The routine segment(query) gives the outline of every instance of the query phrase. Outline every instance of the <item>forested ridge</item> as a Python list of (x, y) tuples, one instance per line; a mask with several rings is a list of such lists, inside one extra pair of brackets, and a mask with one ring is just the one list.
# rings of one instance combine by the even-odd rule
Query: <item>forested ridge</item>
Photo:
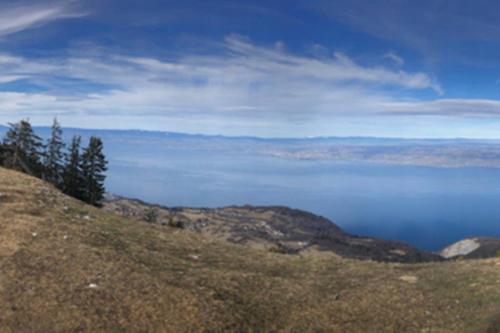
[(0, 164), (4, 167), (20, 171), (47, 181), (67, 194), (75, 198), (96, 206), (100, 206), (105, 192), (104, 182), (106, 177), (107, 163), (103, 150), (103, 143), (100, 137), (91, 136), (86, 147), (82, 147), (81, 136), (74, 136), (69, 145), (64, 142), (62, 136), (62, 129), (58, 121), (54, 119), (50, 137), (45, 141), (36, 134), (28, 119), (14, 123), (9, 123), (9, 128), (0, 145)]

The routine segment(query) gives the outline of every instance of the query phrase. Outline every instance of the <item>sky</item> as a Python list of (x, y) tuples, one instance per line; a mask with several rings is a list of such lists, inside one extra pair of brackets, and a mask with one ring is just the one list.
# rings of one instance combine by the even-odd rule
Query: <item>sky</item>
[(500, 138), (500, 22), (497, 18), (500, 4), (490, 1), (447, 0), (417, 1), (391, 0), (275, 0), (271, 1), (215, 0), (209, 1), (99, 0), (77, 1), (0, 1), (0, 124), (28, 118), (36, 125), (49, 125), (55, 116), (67, 127), (153, 130), (237, 136), (284, 137), (359, 136), (433, 138)]

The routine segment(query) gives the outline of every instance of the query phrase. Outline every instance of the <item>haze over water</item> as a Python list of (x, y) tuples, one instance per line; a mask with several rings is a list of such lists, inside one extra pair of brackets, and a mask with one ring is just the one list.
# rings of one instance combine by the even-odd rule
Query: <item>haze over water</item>
[[(97, 135), (103, 138), (109, 167), (106, 185), (109, 192), (167, 206), (218, 207), (232, 205), (282, 205), (305, 210), (328, 218), (350, 233), (402, 241), (423, 249), (434, 251), (461, 239), (473, 236), (500, 236), (500, 168), (488, 167), (431, 167), (310, 159), (283, 158), (266, 155), (258, 152), (280, 148), (294, 151), (294, 144), (286, 140), (233, 139), (220, 137), (200, 137), (154, 132), (65, 129), (64, 133), (67, 143), (74, 134), (82, 135), (84, 144), (90, 135)], [(416, 142), (391, 140), (390, 145), (374, 146), (384, 139), (354, 139), (360, 142), (372, 152), (382, 149), (385, 155), (391, 145), (398, 156), (400, 149)], [(471, 151), (485, 150), (483, 158), (488, 162), (497, 157), (498, 142), (489, 142)], [(49, 129), (41, 127), (36, 129), (42, 137), (48, 137)], [(351, 139), (331, 139), (340, 142), (353, 144)], [(466, 141), (456, 141), (456, 147), (461, 147)], [(312, 150), (320, 144), (314, 142), (310, 144)], [(0, 135), (4, 134), (5, 128), (0, 126)]]
[[(377, 1), (329, 0), (265, 1), (245, 0), (223, 1), (123, 1), (13, 0), (0, 2), (0, 122), (4, 124), (28, 117), (35, 126), (48, 126), (56, 116), (64, 127), (153, 130), (229, 136), (288, 137), (353, 137), (460, 138), (496, 141), (479, 149), (473, 144), (465, 149), (435, 149), (434, 143), (408, 150), (404, 143), (395, 150), (329, 151), (304, 149), (273, 151), (284, 142), (273, 143), (268, 151), (261, 140), (238, 146), (208, 138), (172, 138), (167, 142), (155, 135), (133, 132), (97, 133), (103, 137), (110, 163), (108, 184), (110, 191), (168, 205), (217, 206), (236, 204), (288, 205), (325, 215), (350, 232), (403, 240), (429, 250), (470, 235), (499, 235), (498, 172), (494, 169), (456, 169), (479, 161), (482, 167), (500, 167), (499, 20), (500, 2), (488, 1)], [(392, 165), (421, 165), (421, 161), (448, 169)], [(371, 164), (353, 162), (366, 157)]]
[(151, 141), (129, 141), (126, 149), (117, 147), (121, 140), (106, 138), (110, 167), (107, 185), (109, 191), (119, 194), (169, 206), (217, 207), (231, 205), (282, 205), (307, 210), (329, 218), (348, 232), (403, 241), (423, 249), (437, 250), (455, 241), (472, 236), (500, 236), (500, 169), (490, 168), (447, 168), (383, 165), (367, 163), (347, 163), (332, 161), (285, 159), (228, 149), (219, 150), (199, 148), (186, 149), (186, 144), (176, 148), (173, 144), (150, 145)]

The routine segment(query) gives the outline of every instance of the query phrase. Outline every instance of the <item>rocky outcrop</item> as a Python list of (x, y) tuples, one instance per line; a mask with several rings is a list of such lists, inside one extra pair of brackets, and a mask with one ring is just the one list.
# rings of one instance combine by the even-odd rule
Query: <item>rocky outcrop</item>
[(443, 249), (440, 253), (441, 256), (448, 259), (460, 256), (466, 256), (475, 251), (481, 246), (480, 241), (476, 238), (466, 239), (462, 240), (450, 245)]
[(465, 258), (489, 258), (498, 256), (500, 253), (500, 238), (486, 237), (476, 237), (472, 238), (468, 238), (457, 242), (448, 246), (440, 251), (440, 255), (444, 258), (448, 259)]

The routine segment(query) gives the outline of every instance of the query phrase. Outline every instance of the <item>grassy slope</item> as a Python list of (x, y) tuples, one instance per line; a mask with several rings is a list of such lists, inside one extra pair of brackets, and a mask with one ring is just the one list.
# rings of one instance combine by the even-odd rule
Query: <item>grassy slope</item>
[[(0, 168), (0, 332), (274, 332), (404, 332), (471, 332), (484, 330), (500, 310), (500, 261), (495, 259), (412, 265), (388, 264), (342, 259), (327, 253), (287, 256), (208, 239), (186, 231), (143, 224), (92, 208), (64, 196), (41, 181)], [(98, 288), (88, 288), (93, 282)]]
[(402, 243), (367, 237), (353, 236), (343, 231), (332, 222), (320, 216), (307, 212), (279, 206), (232, 206), (212, 209), (206, 208), (189, 208), (181, 207), (173, 208), (145, 203), (139, 200), (114, 196), (108, 196), (105, 202), (104, 210), (143, 221), (148, 211), (152, 209), (157, 213), (156, 223), (167, 225), (181, 223), (187, 229), (195, 231), (208, 236), (238, 244), (263, 249), (275, 248), (284, 253), (302, 253), (312, 251), (329, 251), (348, 258), (407, 263), (441, 261), (441, 257), (433, 254), (424, 252)]

